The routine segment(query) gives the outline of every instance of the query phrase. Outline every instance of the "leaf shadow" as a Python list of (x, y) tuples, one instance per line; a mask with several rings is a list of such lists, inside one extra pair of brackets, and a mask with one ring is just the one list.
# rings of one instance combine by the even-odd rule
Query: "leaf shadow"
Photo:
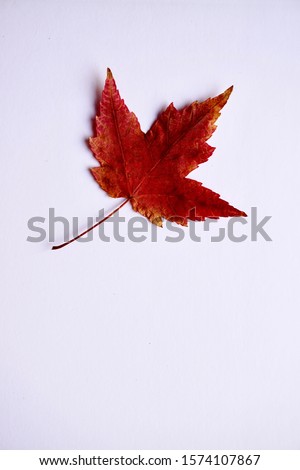
[[(91, 115), (90, 114), (89, 120), (91, 132), (89, 136), (83, 139), (85, 145), (87, 149), (91, 152), (90, 143), (90, 138), (96, 136), (96, 116), (99, 116), (100, 108), (100, 103), (104, 86), (105, 80), (99, 80), (98, 75), (94, 80), (94, 84), (92, 85), (93, 89), (93, 93), (92, 93), (94, 97)], [(88, 172), (90, 176), (92, 176), (91, 171), (91, 167), (90, 165), (86, 167), (87, 174)]]
[(91, 115), (89, 119), (91, 131), (91, 135), (90, 136), (85, 138), (84, 142), (87, 148), (90, 150), (89, 140), (91, 136), (92, 137), (96, 136), (96, 116), (99, 115), (99, 110), (100, 102), (104, 86), (104, 79), (103, 81), (99, 81), (98, 77), (95, 81), (93, 88), (94, 88), (94, 93), (93, 91), (94, 99), (93, 106)]

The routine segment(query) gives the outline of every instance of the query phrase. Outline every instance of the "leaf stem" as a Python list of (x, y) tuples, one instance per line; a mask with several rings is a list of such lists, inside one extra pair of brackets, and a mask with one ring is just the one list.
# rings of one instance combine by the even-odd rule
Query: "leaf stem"
[(62, 244), (58, 245), (52, 247), (52, 250), (57, 250), (64, 247), (78, 239), (94, 229), (95, 228), (104, 222), (113, 215), (120, 209), (128, 202), (129, 202), (130, 198), (128, 198), (115, 209), (104, 218), (103, 219), (99, 221), (91, 227), (86, 230), (72, 239)]

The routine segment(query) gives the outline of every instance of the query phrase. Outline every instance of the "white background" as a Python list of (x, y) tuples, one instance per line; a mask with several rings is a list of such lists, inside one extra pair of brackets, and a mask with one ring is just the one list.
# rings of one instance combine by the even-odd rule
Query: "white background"
[[(1, 227), (1, 374), (0, 437), (2, 449), (49, 449), (100, 448), (104, 449), (263, 448), (300, 449), (299, 315), (299, 89), (299, 38), (300, 2), (296, 1), (62, 1), (0, 0)], [(233, 83), (234, 91), (218, 122), (219, 126), (210, 143), (218, 149), (193, 175), (246, 213), (257, 205), (259, 217), (273, 215), (266, 228), (274, 241), (231, 243), (196, 243), (186, 238), (182, 243), (165, 243), (166, 228), (160, 231), (159, 243), (102, 242), (96, 237), (91, 243), (75, 243), (55, 253), (48, 242), (28, 243), (27, 219), (36, 215), (47, 218), (49, 206), (65, 218), (78, 217), (83, 230), (88, 216), (97, 216), (99, 209), (111, 210), (120, 202), (105, 196), (87, 170), (96, 163), (85, 142), (91, 134), (96, 99), (103, 86), (107, 66), (111, 67), (126, 103), (138, 116), (143, 130), (147, 130), (161, 109), (173, 100), (176, 106), (220, 93)], [(122, 211), (127, 221), (134, 212), (126, 206)], [(62, 242), (62, 228), (57, 226), (56, 242)]]

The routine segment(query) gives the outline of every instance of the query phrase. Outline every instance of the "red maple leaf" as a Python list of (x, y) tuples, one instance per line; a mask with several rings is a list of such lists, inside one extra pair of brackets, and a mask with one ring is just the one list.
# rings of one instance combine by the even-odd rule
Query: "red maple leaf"
[[(180, 110), (176, 109), (172, 102), (158, 117), (148, 132), (144, 134), (134, 113), (130, 112), (121, 97), (109, 68), (100, 104), (99, 116), (96, 116), (96, 136), (90, 139), (90, 146), (100, 165), (90, 170), (94, 177), (103, 190), (116, 199), (122, 197), (126, 200), (107, 217), (74, 239), (75, 240), (101, 223), (122, 207), (125, 203), (130, 202), (134, 210), (146, 217), (153, 223), (162, 227), (162, 218), (187, 226), (188, 219), (202, 221), (208, 218), (214, 218), (234, 216), (247, 216), (244, 212), (233, 207), (216, 193), (205, 187), (199, 182), (185, 177), (193, 170), (210, 157), (215, 149), (206, 143), (216, 128), (215, 123), (228, 99), (232, 91), (232, 86), (216, 97), (207, 99), (203, 102), (196, 101)], [(61, 248), (72, 241), (52, 248)]]

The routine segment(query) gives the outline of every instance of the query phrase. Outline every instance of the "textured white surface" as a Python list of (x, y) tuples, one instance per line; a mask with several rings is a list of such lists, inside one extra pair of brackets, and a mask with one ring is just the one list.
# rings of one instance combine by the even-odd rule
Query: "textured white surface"
[[(1, 448), (46, 449), (100, 448), (104, 449), (225, 448), (299, 448), (300, 425), (299, 332), (299, 118), (299, 37), (300, 3), (296, 1), (72, 1), (2, 0), (0, 5), (1, 229), (1, 311), (0, 434)], [(111, 67), (125, 102), (139, 117), (143, 130), (149, 127), (160, 109), (172, 101), (178, 106), (222, 92), (233, 83), (236, 87), (221, 117), (211, 143), (217, 147), (213, 156), (194, 175), (237, 207), (249, 212), (251, 206), (258, 206), (259, 216), (273, 215), (268, 227), (273, 242), (195, 243), (186, 238), (182, 243), (164, 243), (162, 230), (159, 243), (102, 242), (97, 239), (88, 244), (75, 244), (53, 253), (48, 243), (27, 243), (27, 220), (34, 215), (47, 217), (49, 206), (65, 217), (78, 216), (83, 229), (87, 218), (117, 205), (96, 186), (87, 169), (96, 163), (84, 141), (90, 136), (96, 96), (102, 88), (107, 65)], [(129, 218), (133, 211), (125, 206), (121, 214)]]

